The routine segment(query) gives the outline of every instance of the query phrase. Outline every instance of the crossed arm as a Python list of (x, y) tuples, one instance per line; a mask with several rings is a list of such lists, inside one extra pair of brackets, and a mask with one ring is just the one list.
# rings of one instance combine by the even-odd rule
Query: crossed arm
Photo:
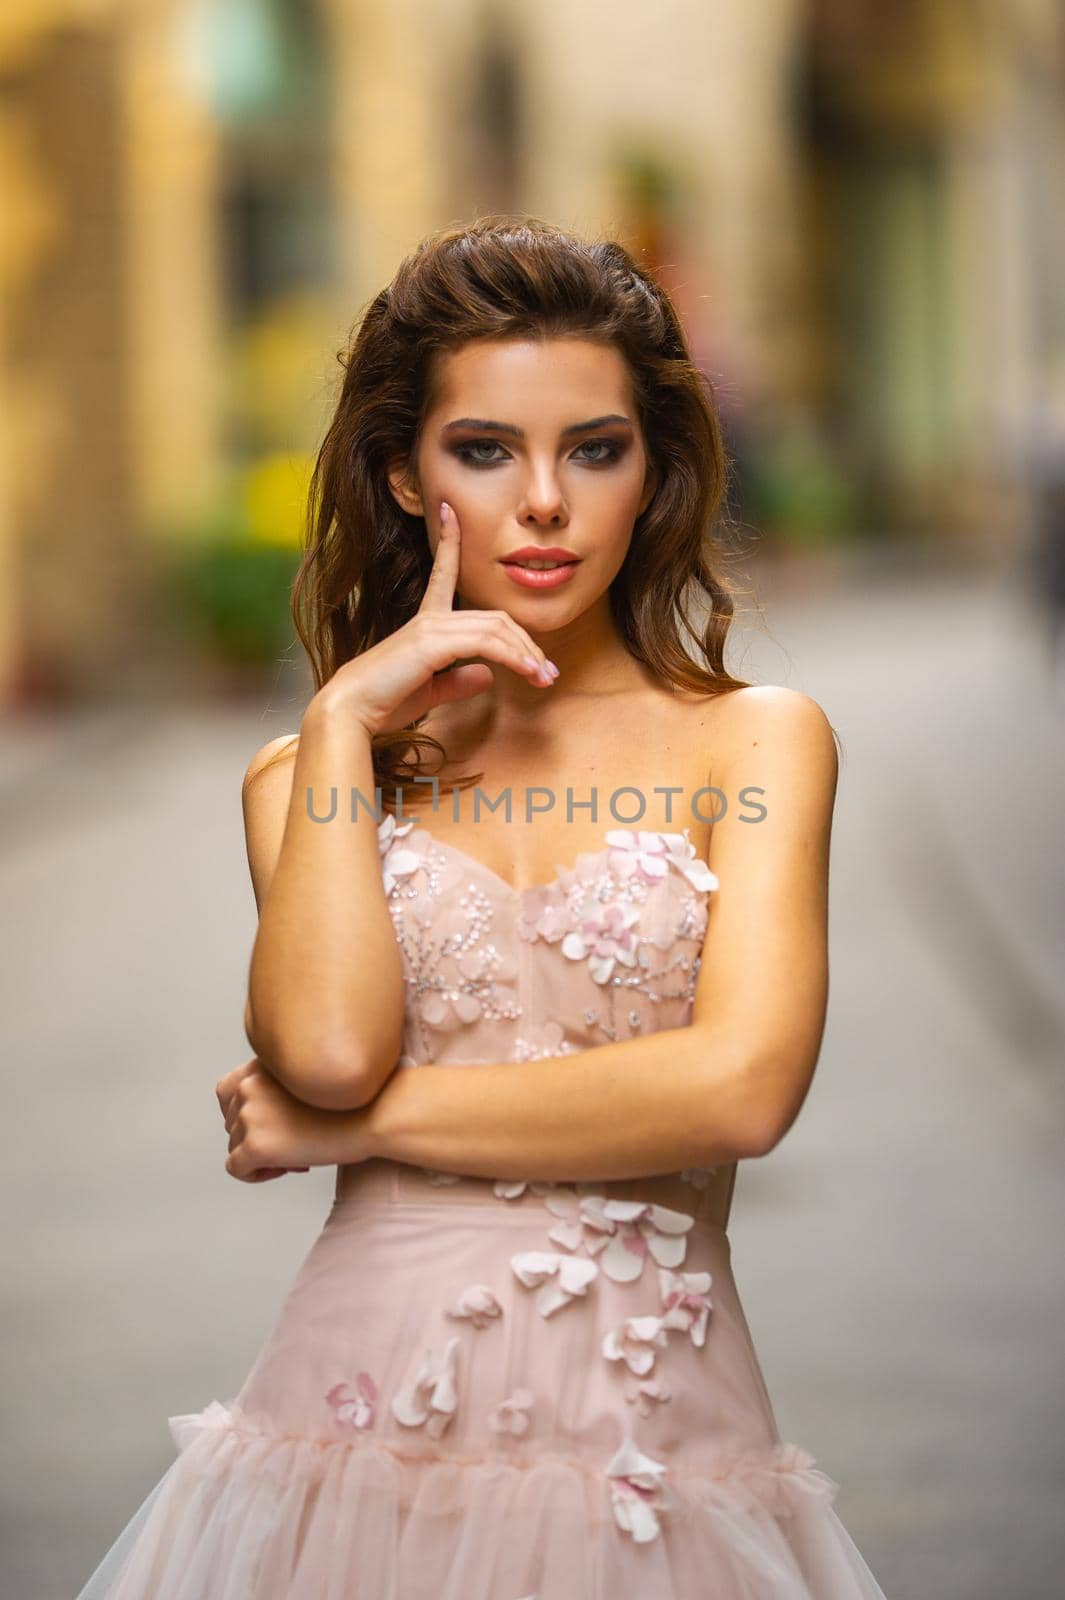
[[(721, 723), (727, 734), (709, 780), (724, 791), (730, 808), (713, 828), (709, 863), (721, 886), (712, 896), (690, 1026), (536, 1062), (534, 1071), (513, 1063), (434, 1066), (392, 1072), (365, 1102), (347, 1109), (300, 1108), (307, 1140), (312, 1120), (318, 1132), (312, 1164), (360, 1161), (374, 1155), (487, 1178), (620, 1179), (722, 1164), (766, 1153), (784, 1136), (802, 1107), (817, 1062), (827, 1007), (827, 928), (829, 844), (838, 768), (832, 729), (816, 701), (786, 688), (737, 690)], [(744, 788), (765, 810), (761, 821), (742, 821), (739, 809)]]

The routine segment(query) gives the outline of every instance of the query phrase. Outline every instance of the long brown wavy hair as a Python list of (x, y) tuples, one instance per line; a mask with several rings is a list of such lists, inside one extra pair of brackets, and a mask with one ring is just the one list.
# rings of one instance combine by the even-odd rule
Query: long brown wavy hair
[[(725, 670), (723, 655), (737, 591), (724, 574), (728, 461), (709, 378), (693, 362), (676, 309), (665, 289), (613, 238), (588, 240), (534, 217), (493, 214), (427, 236), (401, 263), (391, 283), (373, 298), (340, 362), (345, 370), (338, 404), (318, 455), (310, 485), (306, 547), (292, 592), (295, 628), (312, 664), (316, 690), (342, 666), (398, 629), (416, 614), (433, 562), (424, 519), (402, 511), (389, 488), (388, 471), (399, 460), (413, 465), (423, 419), (430, 405), (434, 358), (476, 339), (579, 337), (615, 347), (625, 358), (658, 488), (634, 527), (629, 551), (608, 592), (613, 616), (627, 649), (665, 682), (711, 696), (748, 686)], [(427, 733), (418, 733), (422, 717), (407, 728), (373, 736), (374, 774), (384, 805), (394, 808), (396, 788), (425, 771), (421, 753), (429, 745), (446, 761), (445, 747)], [(477, 772), (455, 780), (458, 789), (484, 776)]]

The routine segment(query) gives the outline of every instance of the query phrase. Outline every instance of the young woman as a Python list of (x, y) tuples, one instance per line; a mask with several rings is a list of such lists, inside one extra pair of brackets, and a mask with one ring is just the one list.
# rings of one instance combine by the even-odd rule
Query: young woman
[(616, 241), (587, 242), (533, 219), (488, 218), (426, 239), (369, 307), (345, 363), (344, 387), (314, 475), (311, 534), (293, 605), (317, 686), (296, 736), (272, 742), (252, 760), (243, 785), (248, 853), (259, 915), (245, 1019), (254, 1057), (217, 1083), (232, 1176), (247, 1183), (336, 1164), (336, 1201), (239, 1395), (170, 1421), (179, 1455), (82, 1592), (82, 1600), (341, 1600), (754, 1600), (875, 1600), (882, 1593), (832, 1506), (837, 1486), (801, 1447), (781, 1440), (733, 1278), (726, 1225), (738, 1161), (767, 1156), (794, 1122), (812, 1081), (825, 1019), (828, 853), (837, 771), (833, 730), (807, 695), (735, 680), (722, 662), (733, 602), (712, 540), (727, 468), (709, 386), (693, 366), (673, 305)]

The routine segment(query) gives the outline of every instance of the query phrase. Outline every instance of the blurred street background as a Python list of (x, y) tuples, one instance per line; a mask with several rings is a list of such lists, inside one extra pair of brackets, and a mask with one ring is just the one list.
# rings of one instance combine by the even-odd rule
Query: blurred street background
[(402, 257), (430, 230), (502, 209), (623, 238), (676, 295), (698, 362), (713, 382), (735, 468), (730, 496), (742, 593), (728, 663), (741, 677), (803, 689), (821, 702), (844, 744), (833, 847), (830, 1019), (815, 1085), (796, 1125), (771, 1157), (740, 1168), (730, 1225), (736, 1275), (782, 1430), (841, 1485), (836, 1508), (891, 1600), (1054, 1600), (1065, 1568), (1065, 1273), (1065, 844), (1065, 10), (1058, 0), (664, 0), (656, 7), (609, 0), (9, 0), (0, 11), (0, 790), (4, 1101), (0, 1590), (5, 1600), (69, 1600), (175, 1455), (166, 1419), (235, 1394), (330, 1206), (330, 1170), (251, 1187), (228, 1178), (214, 1081), (249, 1055), (241, 1020), (255, 915), (243, 844), (239, 784), (250, 756), (271, 736), (297, 730), (311, 687), (288, 609), (310, 470), (340, 385), (339, 351)]

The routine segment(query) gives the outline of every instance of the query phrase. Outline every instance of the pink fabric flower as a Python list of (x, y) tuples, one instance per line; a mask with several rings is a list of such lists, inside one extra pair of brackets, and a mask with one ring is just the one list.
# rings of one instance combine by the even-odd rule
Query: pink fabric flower
[(680, 834), (669, 835), (634, 829), (616, 829), (607, 832), (608, 862), (611, 870), (621, 879), (636, 876), (649, 883), (657, 882), (666, 877), (669, 871), (670, 849), (667, 838), (684, 844)]
[(534, 1397), (530, 1391), (523, 1389), (518, 1389), (508, 1398), (492, 1409), (488, 1416), (488, 1426), (495, 1432), (523, 1435), (527, 1432), (530, 1421), (529, 1414), (534, 1402)]
[(679, 871), (700, 891), (717, 890), (720, 881), (697, 854), (685, 828), (682, 833), (661, 833), (638, 830), (613, 830), (607, 833), (606, 840), (609, 847), (608, 860), (611, 869), (620, 879), (636, 876), (649, 883), (661, 881), (672, 867)]
[(610, 1199), (601, 1194), (578, 1195), (573, 1189), (559, 1188), (545, 1198), (545, 1207), (563, 1220), (549, 1230), (549, 1238), (573, 1251), (583, 1246), (589, 1254), (600, 1256), (603, 1272), (615, 1282), (633, 1282), (641, 1276), (648, 1254), (661, 1266), (677, 1268), (685, 1259), (687, 1244), (686, 1235), (696, 1220), (688, 1214), (647, 1202)]
[(448, 1342), (443, 1356), (438, 1360), (431, 1349), (426, 1350), (421, 1366), (414, 1379), (394, 1396), (391, 1405), (392, 1413), (401, 1424), (411, 1427), (424, 1425), (431, 1436), (439, 1437), (448, 1426), (457, 1407), (456, 1374), (456, 1352), (461, 1339), (456, 1334)]
[(664, 1328), (690, 1331), (693, 1345), (704, 1347), (711, 1304), (708, 1293), (712, 1280), (710, 1272), (676, 1273), (666, 1269), (660, 1269), (658, 1275), (661, 1300), (663, 1308), (662, 1324)]
[(552, 1252), (528, 1251), (511, 1256), (511, 1265), (517, 1277), (526, 1287), (539, 1287), (536, 1302), (537, 1308), (544, 1317), (548, 1317), (576, 1297), (585, 1295), (590, 1285), (598, 1275), (598, 1268), (594, 1262)]
[(377, 1388), (370, 1374), (361, 1370), (355, 1378), (355, 1393), (351, 1394), (345, 1381), (334, 1385), (325, 1397), (334, 1410), (338, 1422), (359, 1429), (371, 1429), (374, 1423)]
[(421, 1007), (421, 1014), (424, 1021), (431, 1026), (441, 1028), (457, 1023), (464, 1024), (474, 1023), (481, 1017), (484, 1007), (482, 995), (490, 991), (492, 982), (488, 974), (488, 958), (484, 949), (474, 948), (450, 957), (456, 976), (455, 986), (446, 984), (426, 990)]
[(626, 1401), (631, 1404), (635, 1404), (640, 1415), (648, 1417), (656, 1404), (668, 1401), (671, 1397), (671, 1392), (663, 1380), (659, 1378), (639, 1380), (627, 1373), (624, 1376), (624, 1392)]
[(557, 944), (570, 930), (573, 919), (559, 881), (550, 884), (531, 886), (522, 897), (515, 928), (519, 936), (528, 943), (541, 938), (551, 944)]
[(657, 1511), (668, 1510), (672, 1503), (662, 1481), (667, 1467), (639, 1451), (632, 1438), (626, 1438), (605, 1470), (610, 1480), (613, 1514), (619, 1527), (632, 1535), (635, 1543), (646, 1543), (658, 1536), (660, 1529)]
[(462, 1291), (455, 1306), (445, 1309), (444, 1315), (453, 1319), (469, 1319), (478, 1328), (484, 1327), (493, 1319), (502, 1315), (502, 1307), (489, 1286), (474, 1283)]
[(602, 1352), (605, 1358), (612, 1361), (623, 1360), (631, 1373), (643, 1377), (654, 1367), (656, 1348), (665, 1347), (668, 1342), (661, 1317), (647, 1315), (629, 1317), (617, 1328), (608, 1331), (602, 1341)]
[(640, 912), (637, 906), (614, 902), (586, 901), (573, 928), (562, 941), (561, 951), (569, 960), (587, 961), (590, 974), (597, 984), (607, 984), (617, 964), (630, 968), (636, 965), (639, 934), (633, 931), (640, 921)]

